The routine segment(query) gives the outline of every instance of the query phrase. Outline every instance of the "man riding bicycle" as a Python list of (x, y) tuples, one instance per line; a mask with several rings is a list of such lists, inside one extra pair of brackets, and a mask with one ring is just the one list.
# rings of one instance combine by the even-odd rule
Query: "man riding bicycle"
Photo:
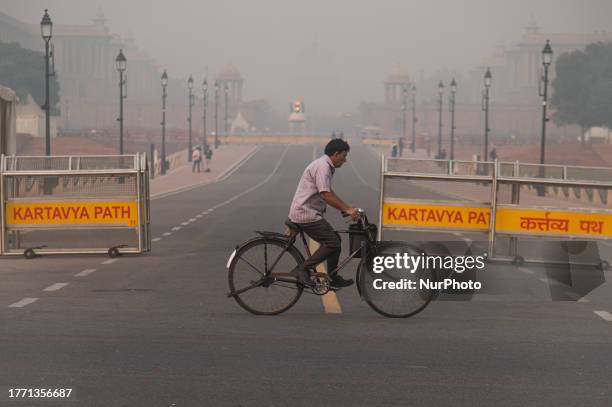
[[(333, 139), (325, 146), (324, 155), (310, 163), (303, 172), (293, 199), (288, 217), (290, 222), (295, 224), (311, 238), (319, 243), (320, 247), (303, 264), (292, 271), (300, 283), (307, 286), (311, 286), (310, 272), (320, 263), (327, 259), (328, 272), (332, 273), (337, 268), (341, 250), (341, 240), (339, 235), (323, 217), (327, 204), (349, 215), (354, 220), (359, 219), (359, 213), (357, 209), (347, 204), (334, 193), (331, 187), (331, 180), (336, 168), (340, 168), (346, 161), (350, 146), (343, 139)], [(346, 280), (336, 273), (330, 274), (331, 286), (337, 288), (349, 286), (354, 283), (352, 279)]]

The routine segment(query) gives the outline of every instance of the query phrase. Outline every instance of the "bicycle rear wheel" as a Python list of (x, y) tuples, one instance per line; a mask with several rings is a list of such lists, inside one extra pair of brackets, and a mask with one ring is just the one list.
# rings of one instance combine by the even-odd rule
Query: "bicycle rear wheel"
[[(228, 276), (230, 293), (239, 293), (232, 296), (242, 308), (256, 315), (277, 315), (291, 308), (299, 299), (304, 288), (296, 283), (276, 281), (268, 276), (270, 268), (280, 255), (286, 244), (282, 240), (267, 239), (262, 237), (251, 241), (239, 249), (235, 254), (230, 264)], [(287, 273), (303, 262), (303, 258), (297, 249), (292, 248), (285, 252), (274, 267), (274, 273)]]
[[(409, 256), (420, 256), (422, 252), (415, 247), (401, 242), (380, 242), (374, 248), (373, 252), (369, 254), (368, 259), (364, 261), (357, 274), (357, 281), (362, 296), (373, 310), (387, 317), (398, 318), (404, 318), (412, 316), (422, 311), (431, 301), (435, 293), (435, 289), (429, 289), (421, 284), (421, 280), (432, 283), (436, 281), (436, 274), (434, 269), (420, 268), (413, 273), (403, 267), (403, 259), (401, 267), (385, 267), (383, 271), (379, 273), (374, 272), (374, 258), (378, 256), (390, 256), (395, 258), (398, 253), (402, 259), (405, 253)], [(397, 288), (399, 284), (402, 288)]]

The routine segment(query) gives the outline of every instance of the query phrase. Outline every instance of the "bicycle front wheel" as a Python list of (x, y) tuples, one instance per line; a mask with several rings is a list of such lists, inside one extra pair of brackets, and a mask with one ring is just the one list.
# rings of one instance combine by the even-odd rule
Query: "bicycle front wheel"
[(299, 299), (303, 291), (303, 287), (297, 283), (276, 281), (270, 274), (270, 269), (274, 264), (273, 273), (287, 273), (303, 262), (301, 254), (294, 247), (283, 253), (286, 242), (268, 239), (262, 237), (254, 240), (241, 247), (235, 254), (230, 264), (228, 276), (230, 292), (241, 307), (250, 312), (257, 315), (277, 315), (291, 308)]
[(436, 275), (435, 270), (421, 267), (415, 270), (408, 270), (402, 262), (401, 267), (396, 264), (392, 267), (385, 267), (381, 270), (382, 265), (377, 263), (379, 267), (374, 268), (375, 257), (390, 257), (397, 258), (398, 253), (403, 260), (405, 253), (409, 256), (421, 256), (421, 251), (414, 247), (402, 242), (380, 242), (374, 247), (373, 251), (363, 263), (358, 271), (357, 281), (361, 294), (371, 308), (382, 315), (394, 318), (406, 318), (414, 315), (426, 308), (434, 296), (435, 290), (428, 288), (426, 283), (432, 283), (436, 281)]

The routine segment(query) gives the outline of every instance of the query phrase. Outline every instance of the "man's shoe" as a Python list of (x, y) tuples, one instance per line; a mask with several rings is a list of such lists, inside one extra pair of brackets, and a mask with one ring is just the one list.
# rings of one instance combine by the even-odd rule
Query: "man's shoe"
[(309, 270), (304, 268), (300, 266), (295, 267), (290, 273), (295, 276), (298, 282), (299, 283), (305, 286), (313, 286), (314, 284), (310, 278), (310, 274)]
[(351, 279), (345, 279), (341, 276), (337, 274), (335, 274), (335, 275), (331, 277), (331, 284), (332, 288), (340, 288), (349, 286), (353, 284), (355, 282)]

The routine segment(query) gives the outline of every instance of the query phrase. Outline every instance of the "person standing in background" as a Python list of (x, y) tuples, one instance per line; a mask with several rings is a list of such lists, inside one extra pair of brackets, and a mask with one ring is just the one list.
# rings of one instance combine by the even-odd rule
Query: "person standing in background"
[(210, 165), (213, 152), (210, 148), (208, 144), (206, 144), (204, 148), (205, 168), (204, 172), (211, 172), (211, 170)]
[(194, 173), (195, 172), (197, 167), (197, 172), (200, 173), (201, 171), (201, 158), (202, 160), (201, 148), (198, 146), (193, 150), (192, 155), (193, 166), (192, 167), (192, 173)]

